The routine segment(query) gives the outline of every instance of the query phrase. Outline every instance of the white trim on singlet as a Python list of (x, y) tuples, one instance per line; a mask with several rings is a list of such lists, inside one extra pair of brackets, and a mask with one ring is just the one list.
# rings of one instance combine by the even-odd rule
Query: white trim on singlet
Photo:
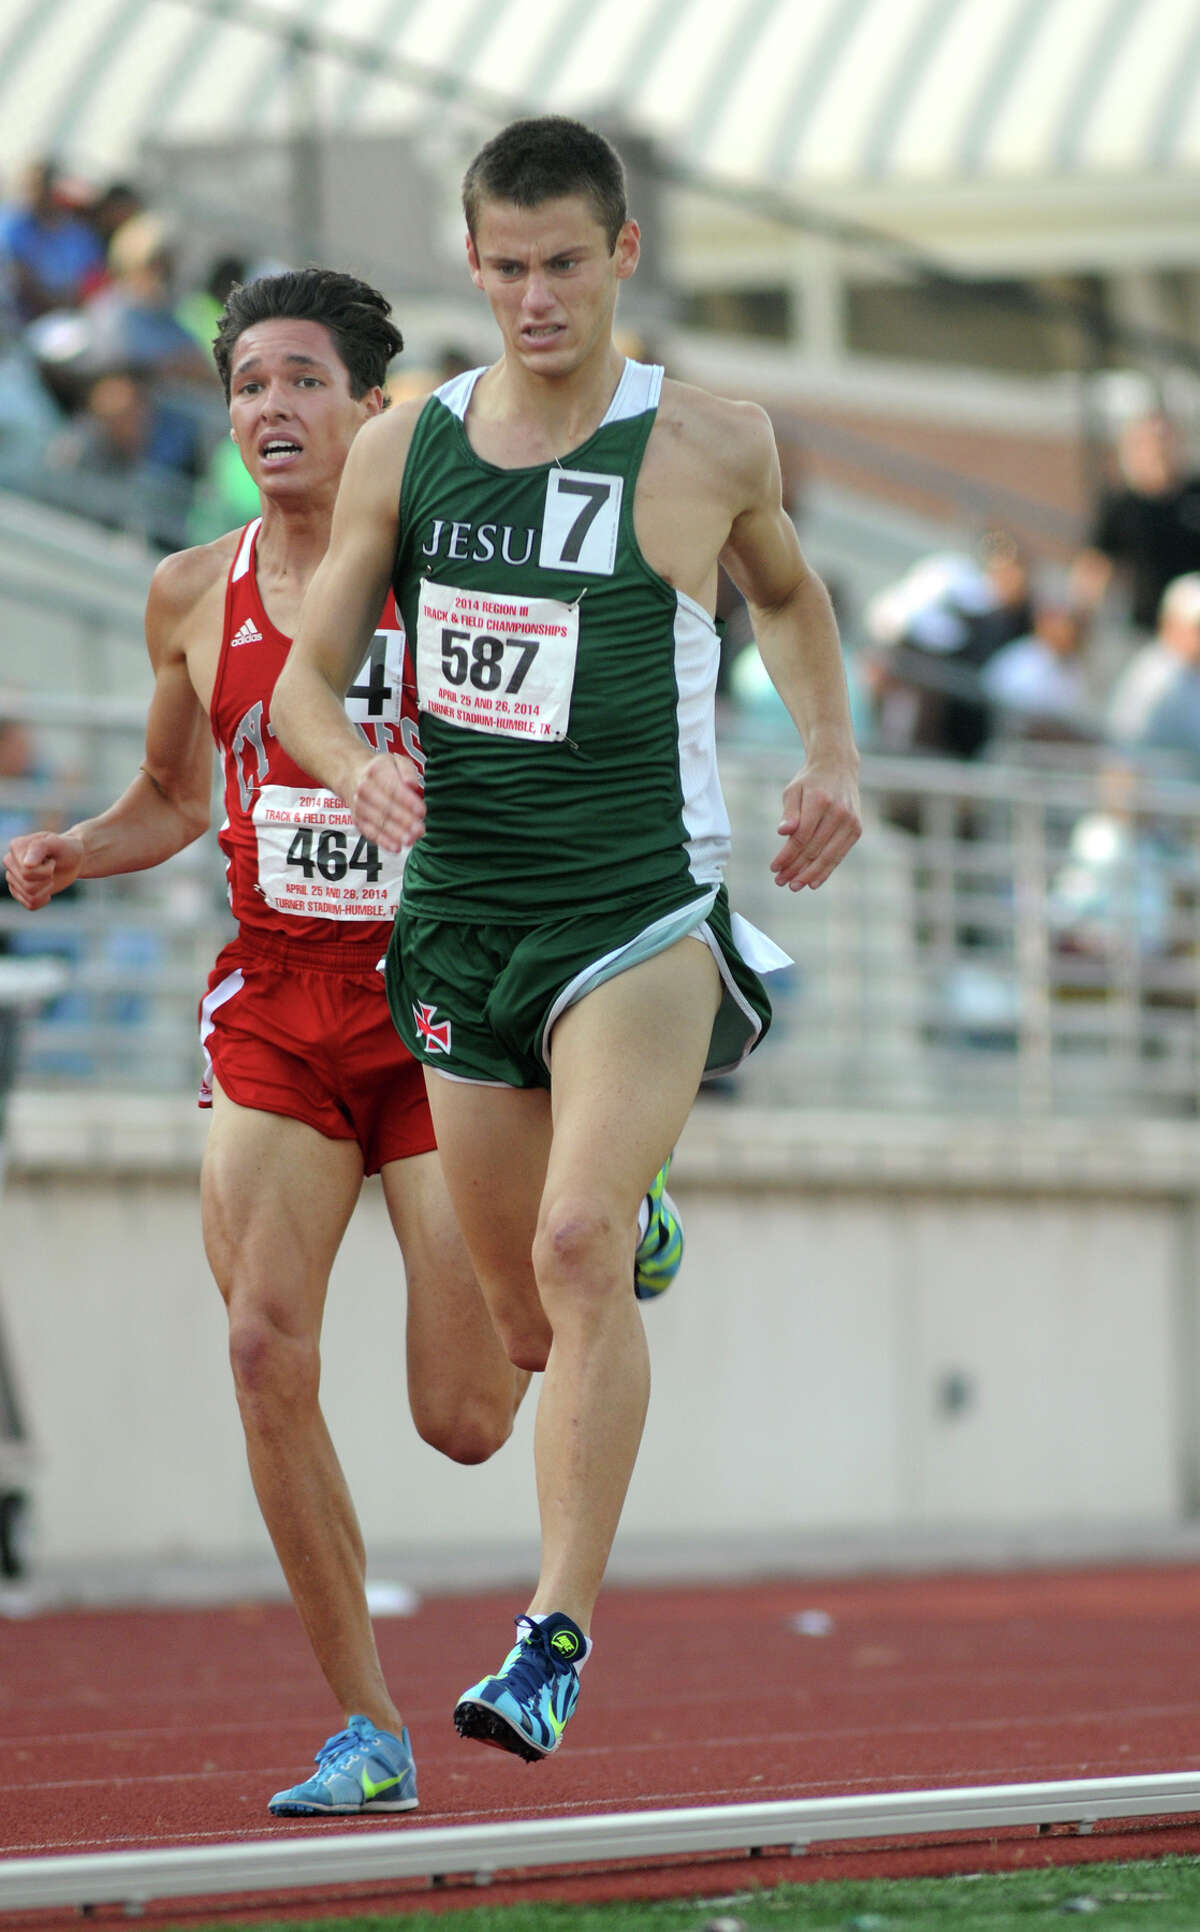
[(478, 380), (486, 371), (482, 366), (473, 370), (462, 372), (437, 388), (435, 395), (451, 413), (458, 417), (460, 421), (464, 420), (473, 390)]
[(657, 407), (660, 397), (664, 370), (662, 366), (644, 364), (626, 358), (623, 372), (601, 427), (635, 417)]
[[(648, 365), (626, 358), (621, 376), (607, 411), (599, 427), (630, 419), (658, 406), (664, 372), (662, 365)], [(487, 370), (482, 367), (456, 375), (434, 392), (444, 406), (460, 420), (464, 421), (476, 383)]]
[(681, 591), (675, 591), (676, 609), (673, 629), (677, 750), (686, 850), (690, 875), (699, 885), (721, 880), (730, 854), (731, 828), (721, 789), (716, 752), (713, 694), (720, 647), (714, 621), (701, 605)]
[(237, 582), (248, 574), (253, 554), (254, 541), (262, 521), (261, 516), (252, 521), (245, 529), (230, 577), (230, 582)]

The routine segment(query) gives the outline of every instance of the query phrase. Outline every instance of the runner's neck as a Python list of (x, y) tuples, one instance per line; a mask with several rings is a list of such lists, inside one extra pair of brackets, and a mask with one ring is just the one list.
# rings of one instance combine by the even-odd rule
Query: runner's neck
[(489, 444), (500, 443), (513, 453), (513, 465), (527, 466), (558, 461), (587, 442), (603, 422), (624, 373), (625, 358), (613, 343), (603, 355), (560, 378), (537, 375), (503, 358), (479, 379), (467, 413), (468, 435), (474, 420)]

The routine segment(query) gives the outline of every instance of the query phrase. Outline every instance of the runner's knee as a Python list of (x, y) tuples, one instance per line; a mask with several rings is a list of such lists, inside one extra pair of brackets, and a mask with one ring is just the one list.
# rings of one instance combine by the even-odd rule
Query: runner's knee
[(555, 1306), (565, 1297), (574, 1303), (607, 1301), (623, 1275), (625, 1242), (620, 1238), (613, 1217), (600, 1202), (577, 1197), (564, 1199), (544, 1206), (533, 1248), (534, 1268), (543, 1302)]
[(242, 1404), (272, 1401), (298, 1405), (317, 1400), (320, 1374), (319, 1350), (315, 1336), (286, 1328), (261, 1307), (239, 1308), (235, 1303), (230, 1306), (229, 1357), (236, 1391)]
[(481, 1392), (472, 1392), (470, 1396), (443, 1404), (414, 1396), (412, 1408), (414, 1422), (421, 1439), (451, 1460), (464, 1465), (479, 1464), (489, 1459), (510, 1438), (515, 1414), (515, 1400), (498, 1394), (493, 1399)]

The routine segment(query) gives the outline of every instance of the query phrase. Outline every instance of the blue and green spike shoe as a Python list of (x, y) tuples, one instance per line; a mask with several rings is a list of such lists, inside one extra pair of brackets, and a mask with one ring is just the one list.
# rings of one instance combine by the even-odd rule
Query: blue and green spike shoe
[(677, 1208), (666, 1188), (671, 1162), (669, 1155), (649, 1190), (650, 1215), (646, 1231), (639, 1242), (635, 1256), (635, 1295), (638, 1300), (646, 1301), (655, 1299), (669, 1288), (679, 1270), (683, 1254), (683, 1231)]
[(487, 1677), (464, 1692), (454, 1711), (454, 1723), (460, 1735), (510, 1752), (529, 1762), (536, 1762), (557, 1750), (578, 1698), (579, 1684), (576, 1662), (586, 1655), (588, 1644), (582, 1630), (564, 1613), (554, 1613), (538, 1624), (523, 1616), (516, 1619), (518, 1641), (494, 1676)]
[(316, 1754), (317, 1773), (298, 1786), (277, 1793), (269, 1802), (268, 1811), (277, 1816), (349, 1815), (412, 1810), (418, 1803), (416, 1775), (406, 1726), (399, 1737), (378, 1730), (364, 1715), (351, 1715), (346, 1730), (331, 1736)]

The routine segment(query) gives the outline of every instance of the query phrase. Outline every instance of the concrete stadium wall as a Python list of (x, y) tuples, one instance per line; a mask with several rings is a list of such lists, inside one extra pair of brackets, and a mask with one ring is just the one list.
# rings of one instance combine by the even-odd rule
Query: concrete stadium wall
[[(928, 1531), (1068, 1532), (1087, 1526), (1185, 1523), (1200, 1492), (1196, 1450), (1197, 1130), (1189, 1124), (1098, 1136), (1084, 1126), (1017, 1130), (1013, 1124), (811, 1117), (751, 1111), (715, 1099), (699, 1104), (675, 1165), (689, 1243), (685, 1271), (671, 1295), (645, 1313), (655, 1374), (650, 1420), (613, 1567), (670, 1568), (673, 1550), (755, 1547), (761, 1562), (785, 1565), (813, 1539), (881, 1535), (902, 1549)], [(36, 1566), (272, 1563), (246, 1473), (225, 1355), (224, 1316), (201, 1251), (195, 1169), (200, 1130), (174, 1103), (131, 1103), (87, 1116), (18, 1093), (13, 1108), (10, 1169), (0, 1200), (0, 1290), (7, 1350), (35, 1443)], [(529, 1400), (512, 1443), (486, 1468), (457, 1469), (419, 1442), (408, 1416), (403, 1383), (404, 1282), (377, 1184), (368, 1184), (335, 1269), (325, 1341), (325, 1402), (371, 1547), (390, 1574), (407, 1560), (473, 1574), (531, 1563), (536, 1540)]]

